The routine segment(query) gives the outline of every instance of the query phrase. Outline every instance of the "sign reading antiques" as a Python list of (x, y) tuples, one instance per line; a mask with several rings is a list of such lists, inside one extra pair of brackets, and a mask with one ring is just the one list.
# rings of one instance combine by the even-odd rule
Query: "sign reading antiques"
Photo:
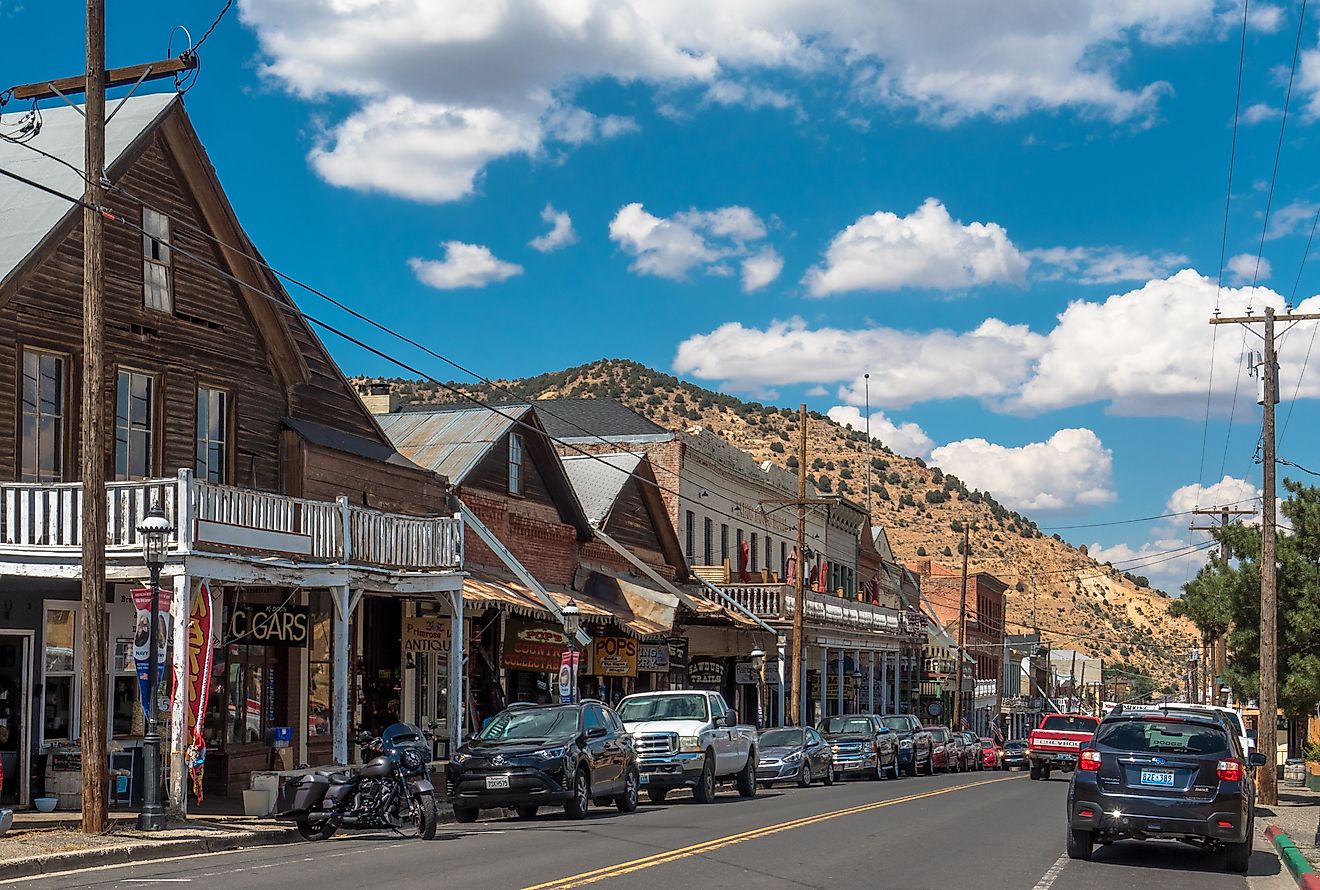
[(452, 619), (424, 616), (405, 618), (403, 623), (402, 652), (407, 653), (448, 655), (452, 647)]
[(511, 616), (507, 622), (501, 662), (503, 668), (556, 674), (560, 672), (563, 652), (567, 644), (563, 630), (549, 624), (536, 623)]
[(309, 636), (309, 608), (301, 605), (235, 605), (230, 609), (226, 626), (226, 642), (303, 648), (307, 648)]
[(593, 675), (602, 676), (635, 677), (638, 670), (638, 641), (627, 637), (598, 637), (592, 641)]

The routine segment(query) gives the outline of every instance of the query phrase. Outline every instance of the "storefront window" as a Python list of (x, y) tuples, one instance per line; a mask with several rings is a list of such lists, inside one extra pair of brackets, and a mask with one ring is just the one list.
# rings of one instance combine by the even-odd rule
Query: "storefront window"
[(275, 724), (275, 703), (272, 692), (276, 687), (277, 678), (275, 674), (277, 667), (268, 647), (235, 644), (228, 647), (224, 697), (226, 704), (226, 723), (225, 738), (227, 742), (238, 744), (263, 743), (266, 727)]
[(331, 642), (333, 626), (332, 609), (329, 594), (318, 592), (310, 597), (310, 621), (311, 635), (308, 653), (309, 666), (308, 689), (308, 735), (313, 737), (330, 734), (332, 727), (332, 705)]
[(76, 737), (75, 677), (77, 612), (71, 609), (48, 609), (45, 614), (45, 675), (43, 704), (43, 737), (44, 741), (59, 740), (70, 740)]

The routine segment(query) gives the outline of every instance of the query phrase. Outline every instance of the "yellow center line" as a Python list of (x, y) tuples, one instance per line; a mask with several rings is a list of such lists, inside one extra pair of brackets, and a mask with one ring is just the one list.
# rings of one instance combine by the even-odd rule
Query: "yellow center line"
[(848, 816), (973, 788), (1016, 779), (1021, 776), (1012, 776), (980, 782), (973, 782), (942, 789), (845, 808), (759, 828), (667, 851), (531, 886), (523, 890), (568, 890), (649, 868), (747, 841)]

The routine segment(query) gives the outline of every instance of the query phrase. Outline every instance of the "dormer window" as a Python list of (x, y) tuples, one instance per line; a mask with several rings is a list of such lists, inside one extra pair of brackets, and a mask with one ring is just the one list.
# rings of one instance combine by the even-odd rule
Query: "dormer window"
[(509, 435), (508, 466), (508, 492), (513, 495), (521, 496), (523, 492), (523, 439), (521, 434), (514, 432)]
[(143, 207), (143, 279), (144, 307), (166, 313), (172, 312), (171, 276), (169, 240), (169, 220), (167, 216), (149, 208)]

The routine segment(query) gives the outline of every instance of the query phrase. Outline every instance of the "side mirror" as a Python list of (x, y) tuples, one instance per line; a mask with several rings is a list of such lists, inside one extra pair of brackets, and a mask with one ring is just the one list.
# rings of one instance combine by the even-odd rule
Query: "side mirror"
[(1267, 765), (1267, 757), (1262, 753), (1254, 752), (1249, 755), (1248, 760), (1249, 765), (1253, 767), (1259, 767)]
[(372, 734), (364, 730), (362, 730), (357, 733), (356, 739), (359, 744), (365, 744), (371, 742), (374, 737)]
[(727, 727), (736, 725), (738, 722), (738, 716), (736, 710), (732, 709), (728, 709), (723, 719), (723, 725)]

